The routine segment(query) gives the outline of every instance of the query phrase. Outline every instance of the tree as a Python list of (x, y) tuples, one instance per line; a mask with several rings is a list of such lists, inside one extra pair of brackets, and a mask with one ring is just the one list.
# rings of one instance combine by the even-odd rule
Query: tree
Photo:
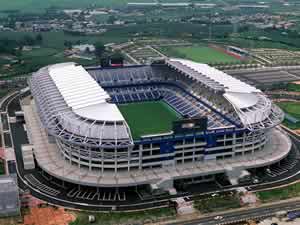
[(67, 49), (71, 49), (73, 44), (72, 43), (71, 41), (66, 40), (64, 41), (64, 45)]
[(117, 20), (115, 16), (112, 15), (108, 17), (107, 22), (109, 24), (115, 24), (113, 23)]
[(36, 37), (36, 41), (39, 43), (42, 43), (43, 41), (43, 36), (39, 33)]
[(95, 56), (99, 59), (101, 59), (102, 56), (105, 51), (105, 47), (102, 42), (96, 42), (95, 45)]
[(101, 66), (104, 67), (109, 67), (110, 65), (110, 57), (108, 53), (106, 52), (104, 52), (99, 59), (100, 61)]
[(86, 47), (85, 49), (85, 53), (90, 54), (91, 52), (89, 47)]
[(31, 46), (35, 44), (35, 40), (32, 36), (28, 35), (25, 35), (23, 39), (23, 41), (24, 45), (28, 45)]
[(116, 61), (123, 62), (124, 58), (123, 54), (119, 51), (115, 51), (111, 56), (112, 57), (110, 57), (112, 61)]

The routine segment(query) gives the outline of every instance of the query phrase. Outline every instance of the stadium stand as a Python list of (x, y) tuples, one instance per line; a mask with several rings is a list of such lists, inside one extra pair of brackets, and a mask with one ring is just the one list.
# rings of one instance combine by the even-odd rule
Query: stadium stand
[[(35, 157), (39, 167), (52, 176), (70, 183), (96, 188), (136, 187), (142, 185), (151, 185), (151, 189), (160, 188), (166, 190), (172, 189), (174, 180), (210, 175), (214, 175), (215, 170), (225, 173), (227, 168), (234, 164), (238, 167), (254, 168), (280, 160), (288, 154), (291, 145), (289, 139), (274, 127), (281, 123), (284, 117), (283, 112), (266, 97), (260, 90), (208, 65), (180, 59), (167, 59), (150, 65), (128, 66), (120, 68), (85, 68), (74, 63), (66, 63), (47, 66), (34, 73), (29, 83), (33, 98), (23, 102), (22, 108), (24, 112), (27, 130), (31, 137), (30, 141), (34, 148)], [(171, 128), (166, 131), (132, 136), (128, 120), (119, 110), (128, 103), (161, 101), (182, 117), (175, 123), (180, 122), (180, 129)], [(68, 192), (69, 198), (96, 199), (103, 201), (110, 201), (116, 199), (126, 199), (120, 192), (111, 191), (93, 192), (75, 189)], [(56, 191), (46, 187), (33, 177), (27, 176), (28, 180), (44, 191), (56, 195)], [(270, 157), (264, 157), (271, 147), (275, 153)], [(137, 193), (144, 200), (148, 196), (142, 190)], [(196, 121), (203, 121), (207, 121), (207, 126), (199, 125)], [(141, 124), (142, 129), (153, 124)], [(152, 117), (145, 114), (140, 117)], [(244, 163), (241, 158), (249, 160)], [(216, 161), (227, 163), (222, 165)]]

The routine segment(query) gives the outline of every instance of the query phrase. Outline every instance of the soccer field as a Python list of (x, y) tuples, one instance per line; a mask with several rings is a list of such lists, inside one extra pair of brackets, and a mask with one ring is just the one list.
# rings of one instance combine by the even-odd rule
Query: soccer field
[(237, 59), (220, 51), (214, 49), (209, 47), (201, 46), (195, 46), (191, 47), (184, 47), (166, 48), (161, 50), (166, 53), (168, 56), (172, 57), (176, 57), (189, 59), (197, 62), (204, 63), (218, 63), (233, 62), (237, 62), (241, 61)]
[(172, 130), (172, 122), (180, 118), (179, 114), (162, 101), (158, 101), (154, 102), (147, 102), (135, 103), (123, 104), (118, 106), (121, 112), (128, 124), (132, 133), (133, 139), (137, 139), (141, 137), (139, 136), (168, 132)]

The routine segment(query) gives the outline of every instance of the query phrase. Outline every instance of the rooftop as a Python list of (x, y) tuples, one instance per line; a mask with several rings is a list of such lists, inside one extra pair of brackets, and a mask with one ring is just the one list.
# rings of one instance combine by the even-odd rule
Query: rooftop
[[(224, 91), (227, 92), (249, 93), (257, 92), (261, 92), (261, 91), (252, 86), (245, 83), (225, 73), (206, 64), (199, 63), (188, 60), (182, 59), (177, 59), (171, 58), (168, 63), (173, 63), (173, 62), (181, 64), (181, 65), (190, 69), (196, 72), (195, 77), (195, 79), (199, 80), (204, 79), (208, 79), (212, 80), (215, 84), (216, 87), (222, 86)], [(213, 84), (212, 87), (213, 89)]]
[(50, 76), (68, 106), (78, 115), (84, 118), (92, 120), (103, 121), (125, 121), (122, 115), (118, 109), (114, 104), (107, 103), (107, 100), (111, 97), (104, 90), (90, 75), (83, 67), (74, 63), (65, 63), (49, 66), (49, 72)]
[(0, 176), (0, 187), (1, 185), (0, 192), (0, 216), (6, 216), (15, 215), (19, 214), (20, 207), (19, 202), (19, 193), (17, 184), (15, 179), (9, 176)]
[[(171, 58), (165, 62), (170, 66), (181, 72), (187, 76), (192, 78), (201, 84), (212, 89), (217, 92), (222, 94), (225, 99), (233, 106), (236, 112), (245, 126), (252, 130), (258, 128), (266, 128), (278, 125), (283, 119), (283, 112), (271, 102), (260, 90), (225, 73), (206, 64), (198, 63), (184, 59), (177, 59)], [(257, 124), (254, 126), (251, 124)], [(259, 123), (262, 125), (257, 125)]]
[(125, 120), (116, 105), (106, 102), (110, 97), (86, 71), (82, 66), (79, 66), (74, 63), (63, 63), (42, 68), (32, 75), (29, 83), (34, 100), (37, 105), (40, 109), (40, 119), (51, 135), (55, 136), (64, 137), (69, 136), (68, 142), (93, 145), (99, 146), (113, 143), (116, 144), (125, 143), (129, 144), (132, 142), (130, 132)]

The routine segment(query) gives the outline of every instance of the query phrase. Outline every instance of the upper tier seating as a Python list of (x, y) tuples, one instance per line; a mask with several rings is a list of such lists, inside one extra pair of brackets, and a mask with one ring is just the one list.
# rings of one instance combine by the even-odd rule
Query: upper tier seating
[[(119, 104), (130, 102), (145, 101), (162, 99), (182, 115), (190, 117), (199, 116), (208, 116), (209, 120), (209, 127), (212, 128), (234, 125), (229, 120), (233, 121), (236, 125), (240, 123), (238, 118), (233, 108), (223, 96), (203, 86), (191, 78), (172, 69), (165, 65), (158, 65), (154, 66), (142, 66), (128, 67), (98, 70), (87, 70), (92, 76), (110, 95), (113, 102)], [(222, 116), (211, 109), (214, 109), (222, 114), (227, 116)]]

